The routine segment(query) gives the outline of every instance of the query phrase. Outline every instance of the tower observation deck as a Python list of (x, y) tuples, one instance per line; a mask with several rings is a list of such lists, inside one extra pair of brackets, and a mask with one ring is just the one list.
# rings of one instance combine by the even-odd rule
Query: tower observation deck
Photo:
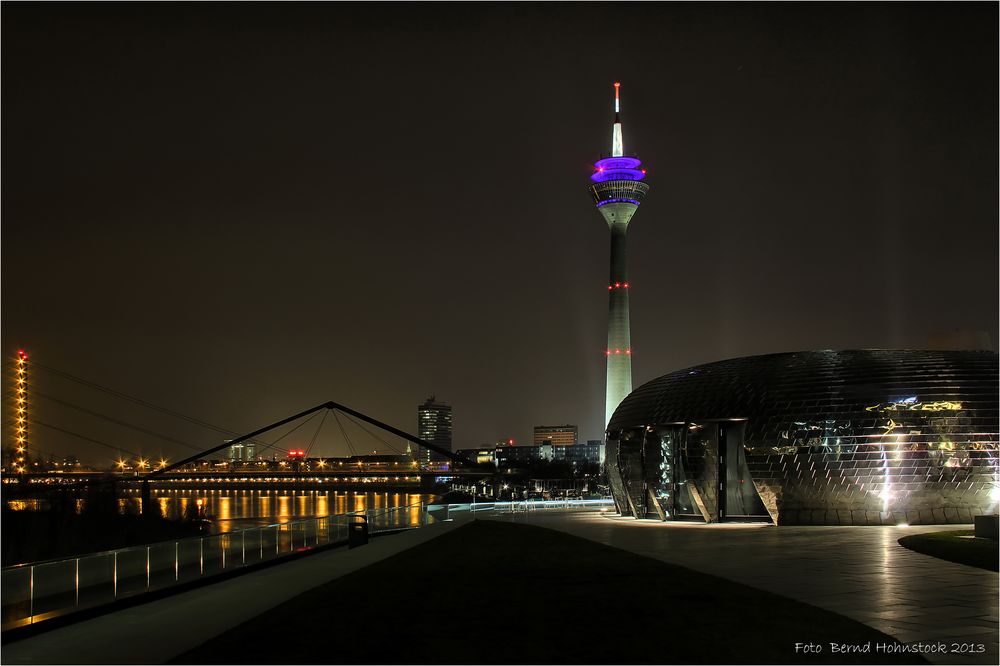
[(611, 233), (609, 295), (608, 341), (605, 353), (607, 360), (606, 409), (605, 424), (609, 423), (616, 408), (632, 390), (629, 309), (629, 284), (626, 266), (626, 232), (630, 221), (649, 189), (649, 185), (644, 182), (646, 171), (637, 157), (625, 155), (620, 114), (620, 82), (615, 85), (615, 115), (612, 133), (612, 155), (595, 162), (589, 189), (599, 211), (607, 223)]

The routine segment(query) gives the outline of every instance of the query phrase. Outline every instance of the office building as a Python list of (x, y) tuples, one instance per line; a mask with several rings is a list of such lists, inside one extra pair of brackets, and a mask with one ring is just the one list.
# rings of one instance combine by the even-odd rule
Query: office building
[(530, 464), (539, 460), (539, 447), (535, 446), (498, 446), (495, 450), (495, 458), (497, 467), (517, 467), (520, 465)]
[(482, 464), (495, 464), (497, 459), (496, 454), (496, 447), (486, 446), (470, 449), (459, 449), (454, 452), (473, 463)]
[(255, 460), (255, 446), (254, 441), (246, 440), (240, 443), (232, 444), (229, 448), (229, 460), (235, 462), (246, 462)]
[[(452, 407), (446, 403), (437, 401), (435, 395), (430, 397), (418, 407), (418, 437), (428, 442), (450, 451), (452, 447)], [(444, 456), (432, 452), (424, 447), (420, 452), (421, 459), (425, 462), (444, 460)]]
[(576, 425), (561, 425), (559, 426), (535, 426), (533, 430), (533, 444), (537, 446), (549, 441), (552, 445), (571, 446), (577, 444), (578, 438), (578, 430)]
[(585, 463), (590, 464), (603, 464), (605, 446), (603, 442), (599, 440), (588, 440), (588, 442), (569, 446), (557, 446), (553, 447), (553, 459), (557, 461), (566, 461), (576, 465)]

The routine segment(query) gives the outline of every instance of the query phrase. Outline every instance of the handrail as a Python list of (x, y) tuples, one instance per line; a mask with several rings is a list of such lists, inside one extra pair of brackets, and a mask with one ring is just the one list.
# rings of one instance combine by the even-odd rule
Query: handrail
[(199, 580), (209, 580), (223, 573), (325, 546), (346, 543), (351, 517), (365, 515), (370, 535), (419, 528), (441, 520), (450, 520), (452, 514), (557, 508), (593, 508), (613, 505), (612, 499), (582, 500), (517, 501), (440, 505), (417, 504), (362, 510), (276, 523), (198, 537), (191, 537), (9, 566), (1, 570), (2, 621), (0, 626), (4, 630), (39, 622), (55, 617)]

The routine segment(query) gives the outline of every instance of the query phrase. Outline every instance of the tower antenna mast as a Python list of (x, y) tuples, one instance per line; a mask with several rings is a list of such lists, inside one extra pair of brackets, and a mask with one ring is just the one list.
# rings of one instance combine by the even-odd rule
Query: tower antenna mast
[(613, 126), (612, 147), (612, 157), (620, 157), (624, 155), (622, 127), (620, 119), (620, 82), (614, 82), (615, 96), (615, 118)]

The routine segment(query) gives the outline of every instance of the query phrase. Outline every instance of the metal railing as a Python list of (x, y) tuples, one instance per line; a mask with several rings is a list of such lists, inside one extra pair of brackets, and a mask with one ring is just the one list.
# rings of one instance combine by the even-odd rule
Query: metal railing
[(463, 512), (476, 513), (522, 513), (548, 509), (586, 509), (599, 510), (614, 507), (614, 501), (609, 498), (596, 499), (531, 500), (439, 505), (428, 505), (427, 510), (429, 515), (438, 520), (447, 520), (460, 516)]
[(2, 600), (2, 629), (6, 630), (194, 581), (211, 578), (223, 573), (331, 544), (347, 542), (350, 524), (363, 515), (367, 522), (369, 535), (420, 527), (436, 522), (481, 512), (507, 513), (552, 508), (600, 508), (613, 504), (611, 500), (557, 500), (443, 505), (413, 505), (298, 520), (200, 537), (194, 537), (40, 562), (28, 563), (4, 568), (0, 574), (0, 596)]

